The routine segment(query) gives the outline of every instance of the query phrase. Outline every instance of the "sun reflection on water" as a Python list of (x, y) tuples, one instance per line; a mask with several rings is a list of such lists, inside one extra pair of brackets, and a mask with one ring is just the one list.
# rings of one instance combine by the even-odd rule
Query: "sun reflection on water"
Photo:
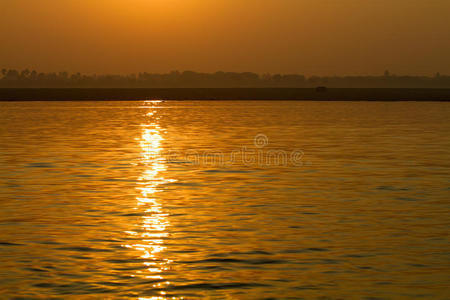
[[(161, 127), (155, 122), (160, 118), (156, 118), (157, 112), (153, 107), (150, 112), (146, 112), (146, 116), (150, 119), (148, 123), (141, 125), (142, 129), (141, 137), (139, 141), (141, 150), (141, 162), (145, 169), (137, 182), (139, 194), (136, 198), (138, 207), (134, 208), (143, 214), (137, 232), (129, 231), (127, 233), (133, 236), (133, 240), (139, 241), (134, 244), (124, 246), (138, 251), (146, 269), (143, 271), (137, 271), (136, 276), (142, 277), (146, 279), (164, 280), (163, 273), (169, 270), (172, 261), (164, 256), (163, 253), (166, 248), (164, 240), (169, 235), (167, 230), (170, 225), (168, 218), (168, 213), (164, 211), (161, 198), (156, 195), (162, 190), (161, 185), (175, 181), (175, 180), (164, 178), (163, 173), (167, 169), (165, 160), (161, 153), (163, 149), (161, 144), (164, 139), (162, 135)], [(167, 281), (154, 283), (153, 287), (159, 290), (171, 284)], [(154, 297), (152, 299), (166, 299), (163, 297)], [(155, 103), (145, 101), (146, 105)], [(164, 296), (166, 292), (162, 291), (159, 293)]]

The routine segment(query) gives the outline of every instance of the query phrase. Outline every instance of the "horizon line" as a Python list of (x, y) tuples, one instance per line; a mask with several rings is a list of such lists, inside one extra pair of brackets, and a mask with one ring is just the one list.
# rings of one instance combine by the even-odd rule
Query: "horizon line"
[(222, 74), (247, 74), (258, 75), (259, 77), (268, 76), (274, 76), (278, 75), (285, 76), (302, 76), (306, 78), (312, 78), (316, 77), (323, 78), (356, 77), (423, 77), (432, 78), (441, 76), (446, 77), (450, 76), (450, 72), (449, 74), (442, 73), (438, 71), (431, 75), (419, 74), (405, 74), (392, 72), (388, 69), (381, 73), (351, 74), (352, 73), (340, 74), (335, 74), (323, 75), (288, 72), (265, 72), (243, 71), (227, 71), (219, 70), (210, 72), (204, 71), (198, 71), (186, 69), (187, 70), (174, 70), (163, 72), (159, 72), (147, 71), (115, 73), (99, 72), (68, 71), (63, 69), (59, 71), (39, 71), (33, 68), (10, 68), (0, 67), (0, 75), (5, 75), (4, 71), (17, 71), (20, 75), (24, 72), (35, 72), (38, 74), (54, 74), (61, 75), (59, 74), (94, 76), (135, 76), (143, 74), (156, 75), (169, 75), (189, 73), (209, 75)]

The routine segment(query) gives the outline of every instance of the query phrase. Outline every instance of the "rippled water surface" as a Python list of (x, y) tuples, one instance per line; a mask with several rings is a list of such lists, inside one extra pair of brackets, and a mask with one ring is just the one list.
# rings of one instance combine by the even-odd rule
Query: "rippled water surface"
[(450, 298), (449, 286), (450, 105), (446, 103), (290, 102), (273, 101), (258, 102), (137, 101), (133, 102), (0, 102), (0, 298), (48, 298), (99, 299), (103, 298), (160, 299), (184, 298), (271, 299), (365, 299)]

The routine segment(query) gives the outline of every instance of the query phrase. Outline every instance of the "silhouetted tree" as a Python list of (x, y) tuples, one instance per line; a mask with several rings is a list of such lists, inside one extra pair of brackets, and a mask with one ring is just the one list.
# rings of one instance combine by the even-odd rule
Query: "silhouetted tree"
[(360, 88), (393, 87), (409, 87), (450, 88), (450, 76), (442, 75), (438, 73), (433, 77), (415, 76), (397, 76), (386, 71), (383, 76), (349, 76), (339, 77), (315, 76), (307, 77), (296, 74), (265, 74), (261, 75), (249, 72), (240, 73), (219, 71), (214, 73), (202, 73), (191, 71), (173, 71), (169, 73), (161, 74), (144, 72), (139, 74), (121, 75), (84, 75), (80, 73), (69, 74), (68, 72), (50, 73), (39, 73), (35, 70), (31, 71), (27, 69), (20, 71), (12, 69), (1, 69), (0, 87), (103, 87), (107, 88), (118, 87), (134, 87), (157, 88), (182, 87), (259, 87), (313, 88), (324, 86), (331, 88), (343, 87)]

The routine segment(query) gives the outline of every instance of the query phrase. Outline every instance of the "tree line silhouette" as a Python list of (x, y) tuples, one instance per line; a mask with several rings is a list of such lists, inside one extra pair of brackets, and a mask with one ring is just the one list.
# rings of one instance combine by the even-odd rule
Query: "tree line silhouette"
[(78, 73), (69, 74), (68, 72), (46, 73), (28, 70), (2, 69), (0, 75), (0, 88), (270, 88), (314, 88), (318, 86), (324, 86), (332, 88), (450, 88), (450, 76), (437, 74), (431, 77), (425, 76), (398, 76), (387, 71), (382, 75), (378, 76), (307, 76), (295, 74), (259, 74), (248, 72), (239, 73), (233, 72), (226, 72), (204, 73), (189, 71), (180, 72), (176, 71), (162, 74), (145, 72), (136, 74), (124, 75), (89, 75)]

